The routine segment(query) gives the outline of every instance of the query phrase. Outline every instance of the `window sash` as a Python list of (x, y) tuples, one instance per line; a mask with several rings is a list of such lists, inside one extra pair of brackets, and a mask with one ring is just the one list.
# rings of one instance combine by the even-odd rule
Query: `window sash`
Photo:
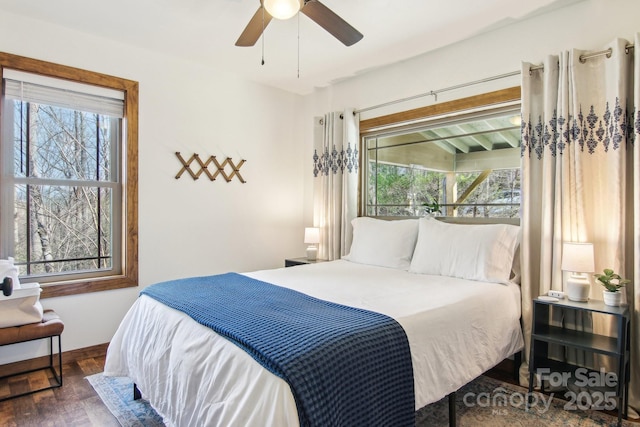
[[(73, 280), (109, 276), (122, 273), (122, 224), (117, 219), (122, 217), (122, 204), (118, 201), (122, 200), (122, 186), (112, 183), (80, 183), (58, 182), (54, 184), (51, 180), (31, 179), (22, 179), (17, 179), (13, 188), (17, 185), (36, 185), (70, 187), (104, 188), (111, 190), (110, 229), (110, 253), (107, 257), (102, 250), (94, 256), (90, 255), (82, 258), (86, 260), (93, 259), (111, 259), (111, 267), (100, 267), (89, 269), (80, 269), (73, 271), (68, 271), (45, 273), (32, 272), (20, 276), (25, 283), (36, 281), (43, 283), (54, 282), (64, 280)], [(46, 263), (56, 264), (72, 261), (76, 258), (62, 258), (51, 260), (34, 260), (30, 255), (25, 255), (26, 259), (22, 261), (17, 261), (15, 265), (30, 265)], [(90, 238), (100, 239), (100, 230), (103, 224), (99, 224), (95, 235)], [(15, 254), (13, 249), (14, 237), (12, 233), (10, 243), (12, 244), (10, 253)], [(26, 210), (31, 210), (31, 200), (27, 200)], [(26, 224), (26, 232), (29, 232), (29, 224)], [(15, 224), (12, 223), (12, 230), (15, 230)], [(30, 246), (30, 242), (26, 241), (25, 245)]]
[(95, 187), (115, 189), (119, 188), (121, 184), (117, 182), (108, 181), (86, 180), (62, 179), (58, 179), (27, 177), (13, 177), (12, 180), (14, 184), (41, 185), (69, 186), (73, 187), (77, 187), (81, 186), (86, 187)]

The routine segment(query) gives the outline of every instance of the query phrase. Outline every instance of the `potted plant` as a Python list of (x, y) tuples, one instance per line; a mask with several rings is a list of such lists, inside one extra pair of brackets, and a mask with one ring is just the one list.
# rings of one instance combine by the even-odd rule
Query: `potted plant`
[(432, 202), (430, 203), (423, 203), (422, 205), (427, 216), (435, 216), (435, 215), (440, 213), (441, 208), (439, 204), (436, 199), (431, 198)]
[(625, 284), (630, 283), (630, 280), (624, 279), (618, 274), (611, 269), (604, 269), (602, 274), (593, 274), (599, 283), (605, 287), (603, 294), (605, 304), (611, 306), (619, 306), (621, 302), (622, 293), (619, 291)]

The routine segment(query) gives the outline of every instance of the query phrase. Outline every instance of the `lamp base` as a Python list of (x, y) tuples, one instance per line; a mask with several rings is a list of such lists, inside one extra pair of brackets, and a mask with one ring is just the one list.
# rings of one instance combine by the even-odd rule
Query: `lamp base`
[(315, 261), (317, 258), (317, 247), (313, 246), (308, 246), (307, 249), (307, 260), (311, 261)]
[(582, 275), (575, 274), (571, 274), (571, 276), (567, 279), (566, 284), (566, 288), (568, 299), (572, 301), (581, 302), (585, 302), (589, 300), (590, 288), (591, 286), (589, 280), (586, 276)]

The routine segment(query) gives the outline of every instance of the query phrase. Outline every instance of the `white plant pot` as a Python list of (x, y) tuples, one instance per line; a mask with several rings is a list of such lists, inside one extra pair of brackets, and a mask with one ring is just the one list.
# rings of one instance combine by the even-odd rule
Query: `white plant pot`
[(605, 305), (612, 306), (621, 306), (622, 294), (621, 292), (612, 292), (605, 290), (603, 292), (603, 296)]

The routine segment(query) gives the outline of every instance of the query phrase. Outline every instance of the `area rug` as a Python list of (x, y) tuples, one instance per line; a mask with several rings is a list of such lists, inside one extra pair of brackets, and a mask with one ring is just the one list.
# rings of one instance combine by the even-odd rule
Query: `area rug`
[(122, 427), (156, 427), (164, 426), (163, 420), (150, 405), (145, 399), (133, 400), (133, 384), (131, 380), (125, 377), (106, 377), (101, 373), (86, 377), (104, 403), (117, 420)]
[[(534, 392), (531, 406), (527, 409), (525, 403), (528, 390), (522, 387), (498, 381), (485, 376), (481, 376), (460, 389), (456, 394), (456, 401), (457, 425), (462, 427), (473, 426), (509, 427), (518, 426), (522, 427), (559, 426), (584, 427), (599, 426), (617, 426), (617, 418), (595, 410), (582, 410), (572, 407), (571, 403), (557, 397), (562, 397), (564, 393), (556, 393), (556, 398)], [(448, 426), (448, 398), (420, 409), (416, 414), (416, 426), (420, 427), (443, 426)], [(623, 420), (622, 427), (639, 427), (640, 425)]]
[[(457, 391), (457, 425), (463, 427), (479, 426), (506, 427), (519, 426), (523, 427), (558, 426), (586, 427), (597, 426), (617, 426), (617, 418), (599, 411), (575, 409), (565, 410), (568, 401), (540, 395), (536, 393), (531, 407), (527, 410), (524, 405), (527, 389), (482, 376)], [(107, 407), (122, 426), (163, 426), (162, 418), (152, 409), (148, 402), (142, 399), (134, 401), (132, 397), (132, 382), (126, 378), (104, 377), (101, 373), (86, 377)], [(446, 398), (419, 410), (416, 414), (416, 427), (448, 427), (448, 401)], [(623, 427), (637, 427), (640, 425), (623, 420)]]

